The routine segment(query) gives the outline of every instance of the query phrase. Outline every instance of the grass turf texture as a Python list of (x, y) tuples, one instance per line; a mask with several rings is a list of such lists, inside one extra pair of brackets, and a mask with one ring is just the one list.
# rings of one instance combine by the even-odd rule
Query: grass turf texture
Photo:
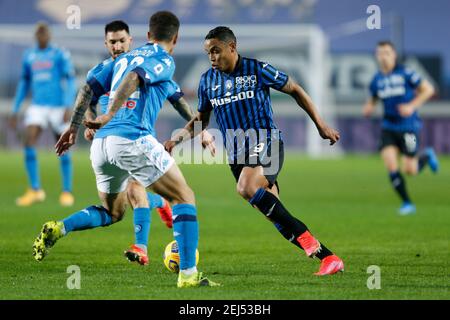
[[(51, 219), (62, 219), (76, 210), (98, 203), (94, 178), (86, 151), (81, 150), (74, 154), (74, 192), (77, 200), (73, 208), (59, 207), (60, 174), (56, 157), (52, 153), (39, 152), (42, 182), (48, 198), (44, 203), (25, 208), (16, 208), (14, 201), (25, 189), (26, 178), (21, 153), (1, 151), (0, 156), (1, 175), (0, 194), (0, 298), (5, 299), (448, 299), (448, 261), (450, 209), (449, 185), (450, 177), (450, 158), (441, 158), (441, 171), (436, 177), (428, 169), (420, 176), (407, 180), (407, 185), (419, 212), (414, 216), (400, 217), (396, 212), (399, 206), (399, 201), (389, 186), (389, 180), (379, 157), (348, 156), (340, 160), (312, 160), (300, 155), (288, 154), (284, 168), (279, 178), (282, 199), (289, 210), (308, 225), (316, 236), (345, 261), (345, 273), (329, 277), (316, 277), (311, 274), (319, 269), (319, 261), (306, 258), (304, 253), (285, 240), (263, 216), (237, 196), (232, 175), (226, 165), (183, 165), (182, 170), (197, 196), (200, 227), (200, 258), (199, 269), (212, 279), (223, 284), (221, 288), (198, 288), (181, 290), (176, 288), (176, 276), (165, 269), (162, 260), (163, 249), (172, 239), (172, 231), (165, 227), (153, 211), (149, 250), (150, 265), (145, 267), (128, 263), (122, 253), (134, 240), (132, 212), (129, 208), (124, 220), (110, 227), (72, 233), (66, 238), (61, 239), (41, 264), (34, 261), (31, 254), (31, 246), (43, 223)], [(71, 265), (78, 265), (81, 270), (81, 290), (68, 290), (66, 284), (69, 275), (66, 268)], [(381, 269), (381, 290), (369, 290), (366, 285), (369, 275), (366, 268), (371, 265), (378, 265)]]

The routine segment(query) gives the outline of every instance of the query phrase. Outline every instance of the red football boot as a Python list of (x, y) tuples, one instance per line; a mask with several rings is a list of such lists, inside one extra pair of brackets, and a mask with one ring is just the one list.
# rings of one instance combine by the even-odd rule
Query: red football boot
[(334, 274), (338, 272), (343, 272), (344, 270), (344, 265), (343, 261), (337, 256), (335, 255), (331, 255), (326, 257), (321, 261), (321, 265), (319, 270), (316, 274), (315, 272), (314, 275), (321, 276), (326, 275), (330, 275)]
[(135, 245), (131, 245), (130, 249), (126, 250), (124, 253), (125, 257), (131, 262), (136, 262), (140, 264), (141, 265), (147, 265), (149, 264), (149, 260), (146, 252), (142, 249)]
[(308, 257), (311, 257), (315, 255), (321, 248), (320, 243), (317, 239), (313, 237), (309, 231), (306, 231), (300, 235), (297, 239), (298, 242), (301, 246), (305, 252)]
[(156, 208), (156, 209), (160, 216), (162, 221), (165, 223), (168, 228), (172, 228), (173, 227), (172, 210), (172, 209), (169, 203), (166, 199), (163, 198), (163, 200), (164, 204), (162, 208)]

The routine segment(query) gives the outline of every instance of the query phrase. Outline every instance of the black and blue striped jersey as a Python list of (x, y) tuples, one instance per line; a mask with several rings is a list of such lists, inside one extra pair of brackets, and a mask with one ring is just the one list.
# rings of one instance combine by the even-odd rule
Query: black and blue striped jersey
[(274, 131), (279, 132), (273, 120), (273, 113), (270, 95), (270, 87), (280, 91), (288, 81), (288, 76), (268, 63), (239, 56), (235, 69), (229, 74), (220, 71), (212, 68), (203, 74), (200, 81), (198, 92), (199, 105), (197, 111), (202, 112), (214, 111), (215, 118), (221, 132), (230, 160), (236, 159), (237, 154), (246, 149), (242, 143), (236, 141), (242, 141), (236, 132), (246, 132), (252, 129), (258, 131), (266, 129), (269, 135)]

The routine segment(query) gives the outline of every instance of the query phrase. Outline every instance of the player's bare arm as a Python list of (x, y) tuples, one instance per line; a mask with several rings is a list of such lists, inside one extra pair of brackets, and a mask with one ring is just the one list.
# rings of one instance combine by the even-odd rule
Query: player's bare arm
[(107, 113), (99, 116), (94, 120), (85, 120), (84, 123), (85, 126), (91, 129), (98, 129), (105, 125), (113, 118), (116, 113), (122, 106), (126, 102), (130, 95), (138, 89), (140, 80), (138, 74), (135, 72), (129, 72), (119, 86), (114, 96), (113, 101)]
[(410, 116), (427, 101), (434, 95), (435, 91), (434, 87), (432, 86), (430, 82), (426, 80), (422, 80), (416, 91), (416, 95), (414, 99), (410, 102), (406, 104), (399, 105), (399, 113), (404, 117), (408, 117)]
[(374, 112), (376, 108), (376, 103), (377, 105), (378, 99), (375, 97), (369, 97), (364, 106), (362, 111), (364, 116), (366, 117), (370, 117)]
[(195, 132), (194, 127), (195, 122), (200, 121), (202, 125), (202, 133), (206, 131), (203, 130), (206, 129), (209, 124), (211, 112), (200, 112), (185, 125), (185, 127), (169, 140), (164, 143), (164, 147), (170, 154), (174, 147), (178, 144), (186, 140), (194, 138), (200, 132)]
[[(190, 121), (195, 117), (195, 113), (186, 100), (182, 97), (177, 101), (172, 103), (173, 106), (177, 111), (185, 120)], [(203, 130), (201, 134), (201, 140), (203, 148), (208, 148), (213, 156), (215, 155), (215, 146), (213, 137), (205, 130)]]
[(85, 113), (90, 103), (93, 96), (93, 92), (89, 85), (85, 84), (80, 90), (77, 96), (70, 125), (68, 129), (62, 134), (60, 138), (57, 142), (55, 146), (56, 152), (59, 157), (66, 152), (71, 146), (75, 144), (78, 131), (79, 127), (81, 124)]
[(311, 119), (315, 124), (318, 130), (321, 137), (330, 141), (330, 145), (334, 144), (338, 141), (340, 137), (339, 132), (329, 127), (321, 118), (312, 100), (302, 87), (294, 81), (289, 77), (288, 81), (281, 90), (281, 91), (290, 95), (294, 98), (299, 106), (308, 114)]

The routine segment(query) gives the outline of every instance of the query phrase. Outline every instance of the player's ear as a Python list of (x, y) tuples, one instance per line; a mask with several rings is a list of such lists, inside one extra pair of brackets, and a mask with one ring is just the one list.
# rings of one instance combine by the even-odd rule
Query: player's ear
[(178, 38), (178, 31), (174, 36), (172, 40), (173, 45), (176, 45)]
[(150, 41), (151, 37), (151, 35), (150, 31), (148, 31), (147, 36), (148, 41)]
[(236, 43), (233, 41), (232, 40), (229, 44), (230, 51), (233, 53), (236, 51)]

